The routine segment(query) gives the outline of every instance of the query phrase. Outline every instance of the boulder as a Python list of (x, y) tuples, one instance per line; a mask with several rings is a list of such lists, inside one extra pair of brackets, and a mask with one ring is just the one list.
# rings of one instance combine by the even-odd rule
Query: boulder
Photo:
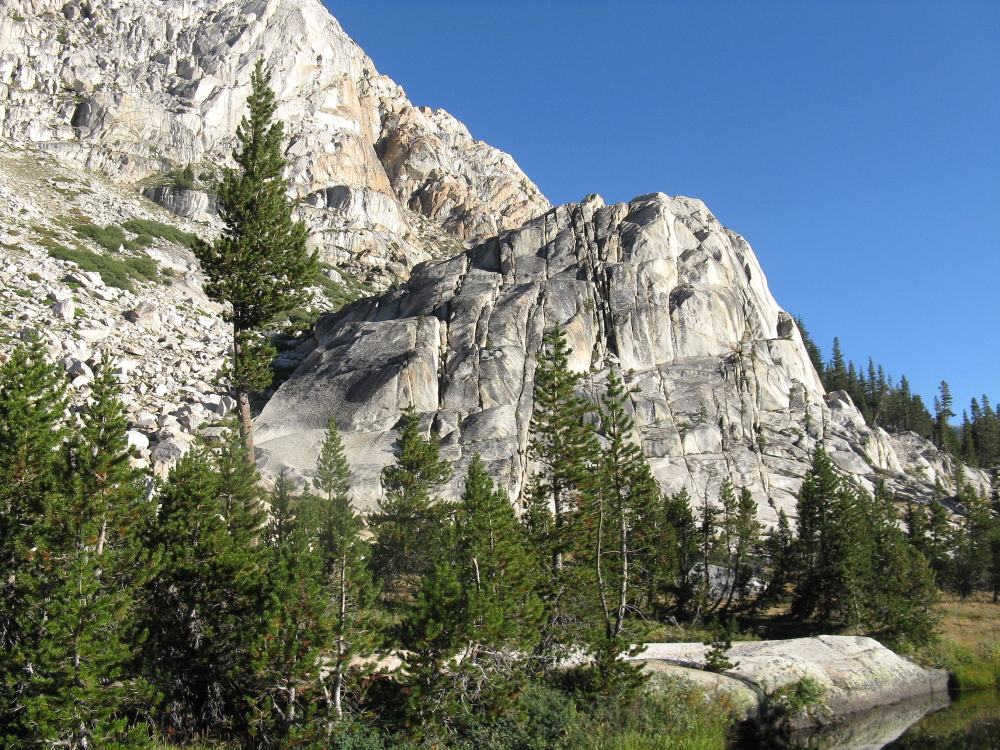
[[(924, 668), (893, 652), (871, 638), (855, 636), (818, 636), (799, 639), (734, 643), (726, 657), (736, 665), (724, 673), (754, 688), (761, 697), (807, 677), (813, 678), (825, 688), (823, 702), (827, 711), (816, 711), (799, 719), (799, 723), (828, 723), (848, 714), (894, 703), (917, 696), (936, 694), (947, 695), (948, 675), (945, 670)], [(633, 658), (655, 668), (658, 663), (699, 670), (704, 664), (708, 646), (689, 643), (653, 643)]]

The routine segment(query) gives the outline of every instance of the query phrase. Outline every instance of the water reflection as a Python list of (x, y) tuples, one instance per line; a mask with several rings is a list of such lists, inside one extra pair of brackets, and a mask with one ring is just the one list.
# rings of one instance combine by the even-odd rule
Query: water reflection
[(953, 702), (944, 694), (922, 696), (899, 703), (849, 715), (832, 725), (802, 729), (782, 738), (774, 738), (756, 745), (744, 744), (740, 747), (775, 748), (791, 750), (1000, 750), (1000, 691), (977, 691), (958, 694)]
[(951, 706), (924, 718), (897, 740), (886, 746), (887, 750), (1000, 750), (1000, 693), (991, 690), (970, 692), (958, 694)]

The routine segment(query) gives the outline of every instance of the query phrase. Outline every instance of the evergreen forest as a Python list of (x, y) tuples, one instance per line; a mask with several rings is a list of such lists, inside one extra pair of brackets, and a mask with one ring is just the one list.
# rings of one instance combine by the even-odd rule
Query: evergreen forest
[(867, 425), (880, 427), (889, 432), (911, 431), (932, 442), (940, 449), (968, 466), (980, 468), (992, 473), (1000, 466), (1000, 404), (993, 406), (985, 393), (981, 399), (972, 398), (968, 409), (963, 408), (960, 427), (952, 424), (959, 414), (947, 381), (941, 382), (933, 403), (933, 415), (919, 395), (912, 392), (905, 374), (897, 383), (882, 365), (875, 365), (870, 357), (865, 368), (845, 360), (839, 340), (835, 337), (830, 360), (824, 361), (822, 353), (809, 334), (801, 318), (795, 319), (811, 360), (826, 391), (845, 391), (863, 416)]
[(514, 503), (477, 456), (469, 465), (459, 501), (441, 502), (436, 493), (451, 471), (412, 406), (400, 421), (395, 463), (383, 472), (384, 499), (367, 517), (356, 513), (347, 497), (351, 471), (333, 418), (311, 484), (297, 488), (284, 478), (266, 492), (234, 425), (229, 434), (188, 451), (162, 482), (133, 466), (117, 384), (109, 366), (98, 369), (89, 403), (70, 408), (63, 376), (38, 345), (23, 345), (0, 369), (0, 742), (5, 748), (185, 746), (341, 748), (436, 747), (489, 748), (616, 747), (703, 746), (683, 739), (727, 732), (722, 708), (706, 708), (689, 684), (651, 680), (630, 658), (667, 625), (707, 635), (713, 647), (709, 668), (726, 669), (725, 652), (735, 633), (866, 633), (903, 652), (934, 642), (938, 591), (1000, 593), (1000, 530), (996, 500), (964, 486), (958, 496), (919, 505), (897, 503), (880, 487), (871, 495), (846, 483), (820, 446), (799, 494), (796, 516), (763, 530), (750, 491), (726, 480), (716, 497), (664, 496), (634, 440), (625, 378), (612, 369), (598, 404), (582, 399), (563, 332), (547, 332), (537, 366), (530, 453), (541, 469)]

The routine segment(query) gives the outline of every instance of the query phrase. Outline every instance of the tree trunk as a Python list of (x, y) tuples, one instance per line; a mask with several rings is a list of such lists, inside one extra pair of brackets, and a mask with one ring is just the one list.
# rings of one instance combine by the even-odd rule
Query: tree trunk
[(253, 440), (253, 428), (250, 401), (250, 393), (243, 385), (240, 361), (243, 353), (243, 348), (240, 341), (242, 332), (234, 322), (233, 331), (233, 360), (232, 375), (233, 388), (237, 403), (237, 411), (240, 422), (240, 432), (247, 454), (248, 459), (251, 465), (255, 465), (255, 448)]
[(340, 564), (340, 589), (338, 618), (339, 630), (337, 645), (338, 656), (333, 688), (333, 697), (335, 713), (339, 720), (342, 716), (343, 672), (344, 672), (345, 648), (344, 636), (346, 631), (347, 594), (346, 569), (347, 559), (346, 555), (341, 557)]
[(247, 453), (247, 457), (251, 464), (255, 464), (255, 448), (253, 438), (253, 428), (249, 395), (248, 391), (243, 390), (237, 391), (238, 411), (240, 422), (240, 433)]

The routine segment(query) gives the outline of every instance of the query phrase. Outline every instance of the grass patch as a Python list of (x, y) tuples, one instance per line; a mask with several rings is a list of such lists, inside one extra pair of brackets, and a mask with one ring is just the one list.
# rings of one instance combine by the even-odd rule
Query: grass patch
[(197, 235), (183, 231), (171, 225), (152, 220), (140, 219), (135, 219), (125, 222), (122, 226), (123, 228), (137, 235), (136, 242), (142, 237), (158, 237), (191, 248), (198, 240)]
[(942, 616), (940, 639), (912, 654), (912, 658), (922, 665), (946, 669), (951, 673), (954, 687), (963, 690), (992, 689), (1000, 687), (1000, 605), (993, 604), (984, 594), (962, 600), (952, 595), (943, 595), (938, 608)]
[(61, 260), (73, 262), (84, 271), (99, 273), (105, 285), (129, 291), (134, 291), (131, 281), (135, 279), (155, 280), (159, 276), (156, 262), (148, 257), (124, 257), (118, 258), (102, 255), (85, 250), (54, 247), (49, 250), (49, 256)]

